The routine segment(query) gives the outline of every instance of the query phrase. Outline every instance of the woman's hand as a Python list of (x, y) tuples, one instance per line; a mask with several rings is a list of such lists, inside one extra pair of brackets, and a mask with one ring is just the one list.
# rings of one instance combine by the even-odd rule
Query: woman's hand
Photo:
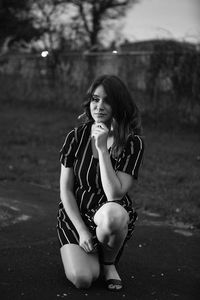
[(95, 139), (95, 145), (98, 151), (101, 150), (106, 150), (107, 148), (107, 141), (109, 130), (104, 123), (95, 123), (92, 128), (92, 135)]
[(79, 233), (79, 238), (80, 238), (79, 242), (80, 248), (81, 246), (84, 250), (84, 251), (88, 253), (95, 252), (95, 248), (93, 244), (92, 235), (89, 231), (90, 230), (85, 229), (80, 232)]

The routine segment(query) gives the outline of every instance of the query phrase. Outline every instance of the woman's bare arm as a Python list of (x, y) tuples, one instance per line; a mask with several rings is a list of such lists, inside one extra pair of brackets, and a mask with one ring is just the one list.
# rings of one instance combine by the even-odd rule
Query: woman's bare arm
[(120, 171), (116, 173), (112, 165), (109, 153), (107, 147), (108, 132), (108, 128), (102, 123), (98, 123), (93, 126), (92, 134), (95, 139), (95, 145), (98, 152), (100, 169), (101, 179), (103, 188), (108, 200), (108, 201), (117, 200), (121, 199), (128, 191), (131, 187), (133, 183), (133, 177), (130, 175)]
[(108, 151), (99, 151), (99, 159), (101, 178), (103, 188), (108, 200), (108, 201), (117, 200), (121, 199), (128, 191), (131, 187), (133, 184), (133, 179), (131, 175), (125, 173), (120, 171), (116, 173), (112, 165), (109, 153)]

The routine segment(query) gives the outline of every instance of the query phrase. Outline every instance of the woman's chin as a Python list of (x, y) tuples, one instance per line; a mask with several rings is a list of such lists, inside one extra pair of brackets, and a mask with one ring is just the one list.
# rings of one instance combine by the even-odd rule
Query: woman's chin
[(95, 123), (105, 123), (105, 119), (103, 118), (99, 118), (95, 120)]
[(95, 123), (109, 123), (109, 120), (107, 118), (103, 117), (97, 117), (99, 118), (94, 118)]
[(104, 123), (105, 121), (105, 119), (103, 118), (94, 118), (95, 123), (102, 123), (100, 122)]

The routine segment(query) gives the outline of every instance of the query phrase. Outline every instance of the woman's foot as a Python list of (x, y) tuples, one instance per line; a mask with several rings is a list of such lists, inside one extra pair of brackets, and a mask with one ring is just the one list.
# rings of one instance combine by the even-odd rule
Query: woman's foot
[(107, 289), (112, 291), (116, 291), (121, 290), (123, 286), (122, 283), (121, 278), (120, 278), (115, 266), (114, 263), (108, 263), (104, 262), (103, 265), (103, 272), (104, 278), (106, 285)]

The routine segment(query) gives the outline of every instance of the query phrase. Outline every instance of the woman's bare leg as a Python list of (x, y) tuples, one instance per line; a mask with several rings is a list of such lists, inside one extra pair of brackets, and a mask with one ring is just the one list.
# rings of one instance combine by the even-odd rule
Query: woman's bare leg
[[(123, 244), (128, 231), (128, 225), (129, 217), (127, 212), (121, 205), (112, 202), (108, 202), (99, 209), (96, 213), (94, 217), (94, 221), (97, 226), (96, 231), (97, 237), (102, 245), (103, 259), (104, 262), (114, 262), (119, 251)], [(107, 279), (120, 279), (120, 278), (114, 265), (104, 265), (104, 274)]]
[(61, 255), (64, 268), (67, 279), (73, 283), (77, 288), (88, 288), (91, 286), (92, 282), (96, 280), (99, 276), (100, 270), (99, 262), (97, 253), (93, 253), (89, 254), (84, 251), (79, 245), (73, 244), (65, 244), (61, 249)]

